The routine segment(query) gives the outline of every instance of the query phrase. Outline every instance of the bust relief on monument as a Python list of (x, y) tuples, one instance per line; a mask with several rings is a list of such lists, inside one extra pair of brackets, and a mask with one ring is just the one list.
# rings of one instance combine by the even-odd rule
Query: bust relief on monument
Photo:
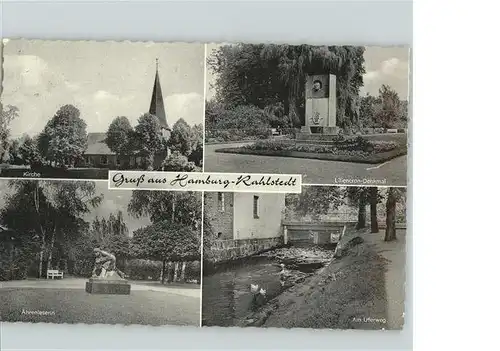
[(313, 83), (313, 84), (312, 88), (313, 92), (319, 92), (322, 88), (322, 82), (319, 80), (315, 80)]

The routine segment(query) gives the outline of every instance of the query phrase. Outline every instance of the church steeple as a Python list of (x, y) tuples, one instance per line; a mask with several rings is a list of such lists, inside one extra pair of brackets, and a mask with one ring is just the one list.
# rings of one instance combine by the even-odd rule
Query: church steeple
[(159, 120), (161, 126), (167, 130), (171, 130), (167, 122), (163, 99), (160, 82), (159, 78), (158, 67), (158, 57), (156, 60), (156, 71), (155, 78), (150, 106), (149, 113), (156, 116)]

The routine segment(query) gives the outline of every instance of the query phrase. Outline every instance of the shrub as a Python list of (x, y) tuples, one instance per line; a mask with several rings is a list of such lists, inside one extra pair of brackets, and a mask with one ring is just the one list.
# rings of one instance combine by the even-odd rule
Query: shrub
[(378, 153), (390, 151), (396, 149), (398, 145), (396, 142), (390, 141), (372, 141), (370, 142), (373, 146), (375, 154), (376, 153)]
[(194, 261), (192, 262), (188, 262), (186, 265), (185, 276), (185, 280), (188, 281), (192, 281), (197, 280), (195, 281), (200, 281), (201, 275), (201, 268), (200, 261)]
[(194, 163), (189, 161), (187, 157), (183, 155), (178, 151), (175, 151), (165, 159), (162, 164), (162, 169), (165, 171), (170, 171), (191, 172), (196, 171), (196, 167)]
[(160, 279), (161, 271), (162, 267), (162, 263), (158, 261), (145, 260), (141, 259), (133, 259), (126, 262), (124, 273), (128, 275), (130, 279), (135, 280), (152, 280), (156, 281)]
[(215, 139), (215, 141), (230, 141), (243, 140), (250, 137), (261, 139), (270, 137), (271, 122), (273, 119), (268, 112), (251, 105), (242, 105), (229, 110), (220, 108), (210, 112), (210, 118), (207, 122), (206, 127), (206, 135), (207, 139)]

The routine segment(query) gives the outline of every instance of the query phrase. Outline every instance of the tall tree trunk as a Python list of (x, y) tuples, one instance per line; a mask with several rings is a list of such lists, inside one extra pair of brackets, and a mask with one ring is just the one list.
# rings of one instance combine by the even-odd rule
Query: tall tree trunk
[(51, 243), (49, 249), (49, 253), (48, 260), (47, 269), (52, 269), (53, 247), (54, 248), (56, 232), (56, 226), (55, 224), (54, 229), (52, 234)]
[(185, 277), (186, 263), (184, 260), (182, 263), (180, 278), (180, 281), (183, 282), (185, 281)]
[(388, 193), (386, 205), (386, 228), (384, 241), (391, 241), (396, 240), (396, 197), (394, 188), (390, 187)]
[(40, 203), (40, 185), (39, 181), (36, 181), (36, 186), (33, 195), (34, 206), (38, 216), (38, 223), (39, 223), (41, 246), (39, 256), (40, 254), (39, 260), (40, 258), (39, 267), (39, 278), (43, 278), (43, 261), (44, 257), (46, 232), (43, 227), (42, 222), (41, 224)]
[(172, 262), (170, 261), (168, 261), (166, 273), (167, 277), (167, 282), (171, 282), (172, 280)]
[(164, 260), (166, 259), (162, 260), (162, 264), (161, 277), (160, 276), (161, 280), (161, 283), (164, 284), (165, 280), (165, 274), (166, 260)]
[(289, 117), (294, 126), (295, 127), (299, 127), (305, 125), (305, 117), (300, 116), (299, 114), (296, 97), (293, 92), (291, 88), (289, 91), (288, 99)]
[(378, 233), (379, 231), (377, 212), (378, 194), (378, 189), (377, 187), (373, 187), (371, 188), (370, 189), (370, 213), (371, 221), (370, 219), (371, 225), (371, 233)]
[(366, 193), (363, 189), (360, 193), (359, 202), (358, 201), (359, 206), (358, 213), (358, 221), (356, 227), (356, 229), (361, 229), (366, 227), (366, 204), (367, 206), (366, 199)]
[(178, 262), (175, 262), (174, 269), (174, 276), (173, 280), (175, 283), (178, 279), (178, 266), (179, 266)]
[(43, 274), (43, 253), (45, 248), (45, 244), (43, 242), (41, 248), (39, 255), (39, 278), (42, 278)]

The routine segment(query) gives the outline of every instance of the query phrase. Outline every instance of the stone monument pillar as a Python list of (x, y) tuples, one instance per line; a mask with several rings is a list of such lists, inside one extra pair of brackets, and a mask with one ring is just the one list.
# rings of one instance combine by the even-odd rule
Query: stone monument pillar
[(338, 134), (338, 129), (336, 125), (336, 76), (332, 74), (325, 74), (321, 75), (310, 75), (306, 77), (305, 92), (305, 125), (301, 129), (301, 134), (309, 134), (332, 135)]

